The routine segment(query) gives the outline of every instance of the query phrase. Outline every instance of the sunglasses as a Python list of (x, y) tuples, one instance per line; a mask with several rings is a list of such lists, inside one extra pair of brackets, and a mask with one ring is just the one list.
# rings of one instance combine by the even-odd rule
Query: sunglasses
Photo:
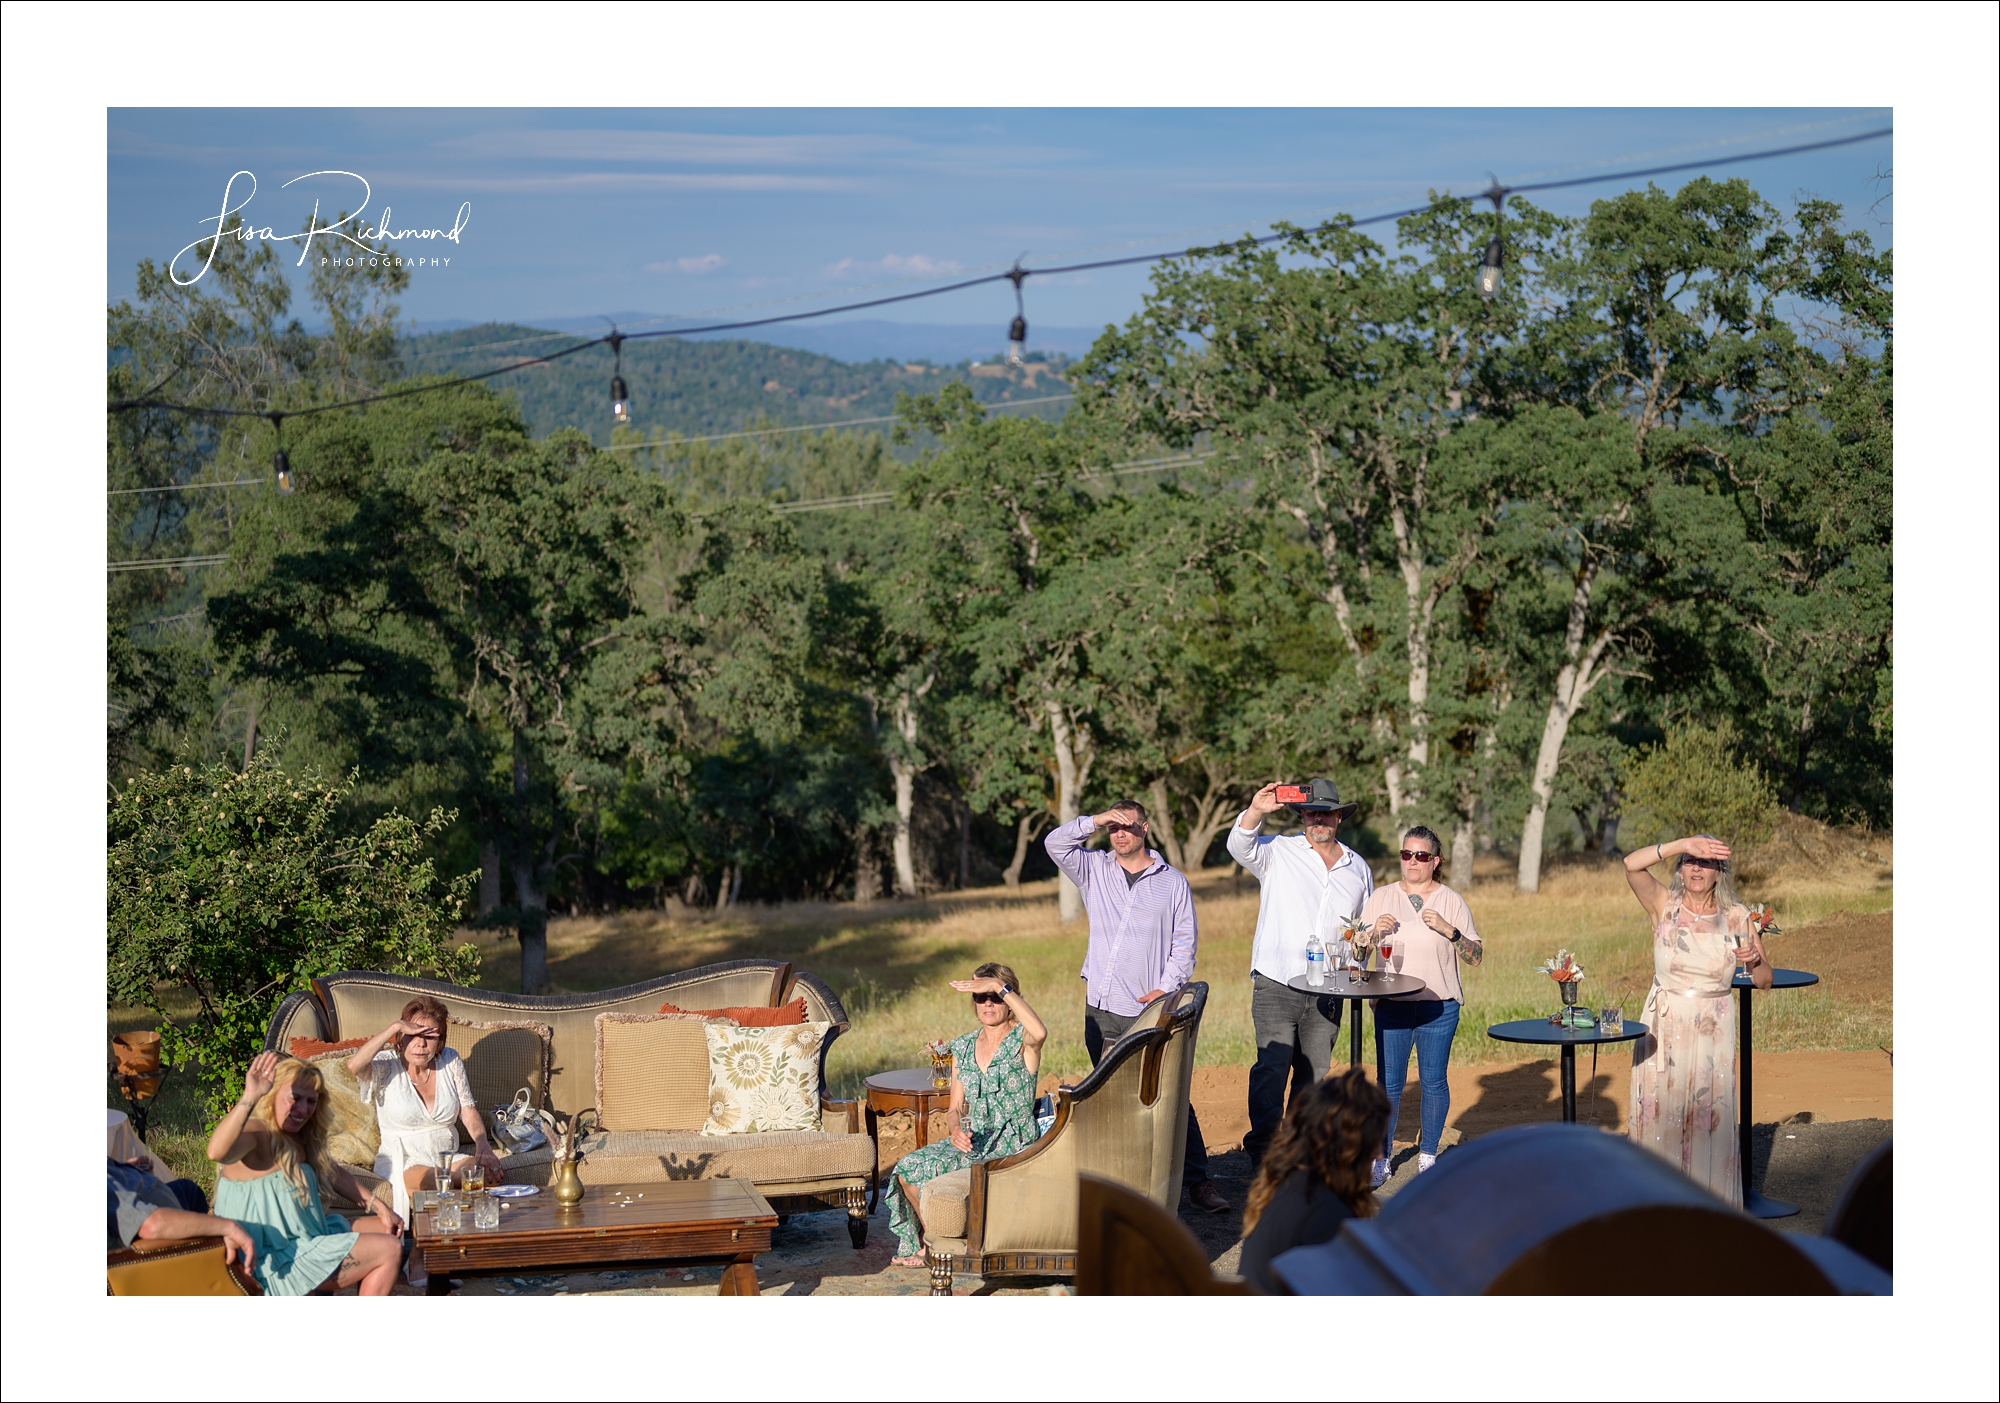
[(1721, 870), (1726, 867), (1726, 863), (1718, 860), (1689, 857), (1683, 859), (1682, 866), (1703, 868), (1711, 870)]
[(1005, 995), (983, 992), (971, 995), (972, 1001), (976, 1004), (1005, 1004)]
[(1399, 856), (1402, 861), (1409, 862), (1433, 862), (1438, 860), (1439, 854), (1423, 851), (1400, 850)]

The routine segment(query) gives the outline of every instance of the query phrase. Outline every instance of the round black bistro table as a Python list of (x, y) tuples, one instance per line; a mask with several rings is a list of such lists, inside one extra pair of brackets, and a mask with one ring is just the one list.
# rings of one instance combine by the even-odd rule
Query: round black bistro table
[(1363, 1014), (1361, 1000), (1408, 995), (1422, 990), (1426, 985), (1417, 977), (1376, 971), (1368, 974), (1365, 982), (1357, 982), (1352, 971), (1343, 970), (1329, 975), (1321, 986), (1313, 987), (1304, 975), (1288, 981), (1288, 988), (1310, 995), (1356, 1001), (1350, 1024), (1350, 1066), (1361, 1065)]
[[(1738, 1029), (1739, 1047), (1738, 1095), (1739, 1103), (1739, 1157), (1744, 1211), (1757, 1218), (1772, 1219), (1794, 1215), (1801, 1211), (1797, 1205), (1767, 1198), (1752, 1191), (1752, 1012), (1751, 991), (1754, 986), (1748, 976), (1739, 974), (1732, 979), (1732, 986), (1739, 991)], [(1819, 983), (1818, 975), (1801, 970), (1773, 967), (1773, 990), (1807, 987)]]
[(1565, 1028), (1542, 1018), (1507, 1022), (1489, 1027), (1487, 1035), (1497, 1040), (1515, 1043), (1554, 1045), (1560, 1047), (1560, 1080), (1562, 1099), (1562, 1120), (1567, 1123), (1576, 1122), (1575, 1050), (1578, 1046), (1606, 1044), (1631, 1041), (1643, 1036), (1649, 1031), (1646, 1025), (1630, 1020), (1625, 1021), (1620, 1032), (1608, 1035), (1599, 1025), (1584, 1029)]

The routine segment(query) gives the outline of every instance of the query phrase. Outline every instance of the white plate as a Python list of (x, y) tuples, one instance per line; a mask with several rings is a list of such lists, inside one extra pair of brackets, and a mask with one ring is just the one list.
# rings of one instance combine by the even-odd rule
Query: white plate
[(523, 1198), (537, 1194), (540, 1190), (536, 1185), (502, 1184), (485, 1190), (489, 1195), (498, 1198), (506, 1199)]

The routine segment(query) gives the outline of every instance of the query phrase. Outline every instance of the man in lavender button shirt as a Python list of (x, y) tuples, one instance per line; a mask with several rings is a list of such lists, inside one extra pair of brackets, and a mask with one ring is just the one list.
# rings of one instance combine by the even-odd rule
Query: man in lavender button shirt
[[(1082, 816), (1051, 831), (1044, 843), (1051, 860), (1079, 887), (1089, 921), (1089, 944), (1081, 973), (1086, 985), (1085, 1042), (1094, 1067), (1107, 1047), (1125, 1033), (1148, 1003), (1187, 984), (1195, 964), (1197, 931), (1193, 898), (1186, 878), (1146, 845), (1148, 822), (1144, 807), (1127, 799), (1101, 814)], [(1183, 1181), (1192, 1203), (1209, 1212), (1225, 1212), (1230, 1205), (1209, 1179), (1205, 1144), (1190, 1104)], [(1109, 829), (1110, 851), (1089, 851), (1083, 846), (1098, 828)]]

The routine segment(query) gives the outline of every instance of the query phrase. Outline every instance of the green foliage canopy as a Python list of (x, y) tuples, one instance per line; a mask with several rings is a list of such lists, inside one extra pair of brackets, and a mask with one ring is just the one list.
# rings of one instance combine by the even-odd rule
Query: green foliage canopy
[[(107, 991), (111, 1001), (151, 1009), (159, 1016), (164, 1055), (172, 1064), (198, 1063), (211, 1110), (218, 1113), (235, 1093), (279, 1003), (318, 976), (346, 968), (373, 968), (466, 984), (477, 972), (478, 950), (451, 941), (474, 878), (440, 879), (430, 849), (456, 815), (437, 809), (421, 822), (396, 812), (381, 815), (359, 835), (343, 835), (337, 819), (347, 786), (331, 784), (311, 769), (288, 775), (278, 764), (276, 747), (266, 747), (242, 773), (221, 765), (178, 764), (135, 777), (109, 800)], [(172, 989), (193, 994), (197, 1013), (183, 1026), (169, 1019), (164, 1002)]]

